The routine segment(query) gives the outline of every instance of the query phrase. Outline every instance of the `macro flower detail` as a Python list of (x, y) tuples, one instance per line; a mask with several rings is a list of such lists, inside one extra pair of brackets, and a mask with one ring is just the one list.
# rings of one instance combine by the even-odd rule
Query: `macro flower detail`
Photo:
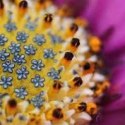
[(12, 42), (10, 46), (9, 47), (10, 52), (13, 54), (15, 54), (19, 53), (21, 49), (20, 48), (20, 44)]
[(46, 41), (45, 37), (44, 36), (44, 35), (37, 34), (33, 39), (33, 40), (36, 44), (40, 46), (44, 44)]
[(31, 80), (35, 87), (43, 87), (44, 85), (45, 79), (43, 78), (39, 75), (35, 75), (35, 77), (31, 79)]
[(49, 35), (51, 39), (52, 43), (54, 43), (54, 44), (63, 42), (63, 40), (60, 36), (54, 35), (50, 33), (49, 34)]
[(34, 107), (40, 108), (43, 104), (45, 101), (44, 96), (43, 98), (43, 93), (41, 96), (41, 92), (39, 95), (37, 95), (31, 99), (31, 103), (35, 106)]
[(38, 71), (39, 71), (43, 70), (41, 69), (45, 67), (45, 66), (42, 61), (43, 60), (34, 60), (36, 59), (32, 60), (32, 64), (31, 69)]
[(27, 40), (29, 36), (27, 33), (23, 32), (18, 32), (16, 38), (16, 40), (22, 43), (25, 43)]
[(56, 53), (51, 49), (45, 49), (44, 52), (44, 58), (49, 59), (47, 58), (53, 59), (55, 57)]
[(87, 28), (83, 19), (75, 17), (68, 17), (66, 8), (61, 7), (59, 8), (50, 0), (5, 0), (7, 1), (0, 0), (0, 25), (1, 29), (0, 40), (0, 63), (1, 61), (0, 70), (0, 125), (9, 125), (7, 124), (17, 125), (76, 125), (78, 120), (82, 119), (86, 125), (88, 125), (96, 114), (100, 111), (99, 101), (109, 86), (109, 82), (107, 76), (103, 72), (103, 63), (100, 52), (102, 46), (101, 40), (96, 36), (88, 32)]
[(36, 29), (37, 25), (35, 22), (30, 22), (32, 21), (28, 22), (26, 25), (26, 28), (30, 30), (30, 31), (34, 31)]
[(47, 73), (48, 77), (49, 77), (55, 80), (58, 79), (62, 78), (60, 76), (60, 71), (55, 69), (56, 68), (51, 68), (49, 72)]
[(4, 34), (0, 34), (0, 46), (3, 46), (8, 40), (5, 36)]
[(10, 86), (12, 86), (12, 77), (1, 76), (0, 85), (1, 86), (5, 89), (6, 89)]
[(30, 73), (28, 72), (26, 67), (25, 66), (21, 66), (21, 68), (17, 70), (18, 79), (21, 80), (22, 79), (26, 79), (28, 74)]
[(3, 69), (4, 72), (8, 72), (12, 73), (13, 71), (14, 66), (15, 68), (14, 62), (13, 64), (10, 60), (6, 60), (2, 65)]
[(11, 32), (17, 29), (16, 24), (13, 22), (7, 22), (9, 23), (5, 24), (5, 27), (8, 32)]
[(10, 54), (5, 50), (7, 49), (2, 49), (4, 50), (0, 50), (0, 60), (4, 61), (8, 58)]
[(27, 92), (25, 88), (21, 87), (22, 88), (16, 88), (14, 91), (17, 97), (23, 99), (25, 98), (25, 95), (26, 97), (28, 93)]
[(32, 45), (27, 45), (29, 46), (24, 46), (25, 52), (27, 55), (34, 55), (36, 52), (36, 48)]
[(25, 57), (25, 55), (21, 54), (23, 55), (15, 54), (13, 60), (14, 62), (20, 65), (26, 62)]

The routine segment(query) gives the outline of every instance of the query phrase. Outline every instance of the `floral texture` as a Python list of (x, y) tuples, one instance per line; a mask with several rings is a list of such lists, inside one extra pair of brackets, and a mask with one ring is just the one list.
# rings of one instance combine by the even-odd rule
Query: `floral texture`
[[(75, 10), (75, 4), (78, 8), (77, 13), (72, 9), (67, 10), (66, 6), (59, 8), (56, 6), (52, 0), (13, 0), (5, 0), (7, 1), (0, 0), (0, 28), (1, 26), (0, 35), (0, 107), (0, 124), (4, 125), (64, 125), (68, 124), (75, 125), (90, 125), (96, 117), (100, 114), (101, 108), (100, 98), (105, 97), (106, 91), (110, 85), (108, 78), (105, 72), (103, 61), (101, 56), (102, 43), (99, 37), (91, 33), (88, 29), (88, 22), (80, 17), (73, 17), (73, 14), (80, 14), (85, 6), (83, 7), (76, 2), (67, 1), (67, 5), (72, 4)], [(84, 1), (80, 1), (87, 5), (89, 5)], [(117, 94), (115, 98), (121, 96)], [(70, 16), (72, 12), (72, 18)]]
[(124, 77), (125, 71), (124, 73), (125, 67), (125, 50), (124, 52), (125, 44), (124, 38), (125, 34), (125, 24), (124, 26), (125, 10), (124, 5), (125, 1), (123, 0), (81, 0), (81, 2), (80, 3), (74, 0), (66, 0), (68, 1), (62, 0), (56, 0), (56, 3), (61, 6), (64, 4), (69, 6), (72, 4), (75, 16), (79, 16), (88, 20), (89, 26), (89, 28), (94, 34), (99, 35), (103, 42), (103, 49), (102, 51), (104, 60), (107, 66), (108, 71), (110, 75), (111, 82), (112, 84), (108, 92), (108, 94), (105, 98), (105, 102), (104, 100), (102, 100), (106, 105), (104, 108), (104, 113), (101, 117), (103, 121), (100, 121), (100, 125), (108, 125), (106, 124), (115, 125), (119, 125), (117, 124), (124, 125), (125, 123), (125, 119), (124, 121), (125, 113), (125, 107), (124, 105), (125, 101), (124, 97), (125, 97), (124, 89), (124, 85), (125, 81)]

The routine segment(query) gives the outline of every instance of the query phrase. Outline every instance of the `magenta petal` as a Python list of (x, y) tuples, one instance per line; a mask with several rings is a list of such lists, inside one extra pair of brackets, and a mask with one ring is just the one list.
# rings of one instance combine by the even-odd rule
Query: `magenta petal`
[[(124, 79), (125, 75), (125, 65), (121, 65), (123, 66), (118, 66), (113, 69), (112, 72), (112, 80), (111, 78), (112, 83), (111, 88), (110, 87), (108, 98), (112, 98), (112, 97), (115, 99), (113, 100), (109, 100), (108, 104), (103, 107), (103, 110), (101, 119), (98, 124), (99, 125), (125, 125), (125, 118), (124, 120), (125, 116), (125, 77)], [(115, 95), (121, 95), (119, 96), (117, 97), (119, 98), (114, 98), (113, 96)]]
[[(82, 13), (85, 9), (87, 6), (89, 2), (88, 0), (79, 0), (81, 1), (73, 0), (55, 0), (55, 3), (59, 5), (57, 6), (68, 5), (70, 10), (71, 9), (73, 10), (73, 14), (74, 16), (78, 16), (82, 14)], [(72, 8), (70, 8), (70, 7), (71, 7)]]
[(103, 36), (106, 31), (110, 28), (113, 27), (114, 31), (113, 32), (108, 40), (104, 41), (104, 52), (106, 56), (110, 53), (112, 53), (112, 54), (120, 48), (121, 49), (125, 47), (125, 42), (124, 38), (125, 34), (125, 21), (124, 23), (125, 15), (125, 6), (124, 8), (125, 1), (123, 0), (99, 0), (94, 0), (94, 3), (92, 0), (89, 1), (92, 1), (89, 5), (89, 7), (86, 11), (86, 13), (84, 13), (84, 11), (82, 16), (84, 16), (88, 19), (93, 32), (97, 35), (102, 36)]
[(116, 111), (118, 112), (113, 111), (115, 112), (105, 112), (102, 118), (102, 120), (97, 124), (100, 125), (125, 125), (125, 109), (121, 110)]

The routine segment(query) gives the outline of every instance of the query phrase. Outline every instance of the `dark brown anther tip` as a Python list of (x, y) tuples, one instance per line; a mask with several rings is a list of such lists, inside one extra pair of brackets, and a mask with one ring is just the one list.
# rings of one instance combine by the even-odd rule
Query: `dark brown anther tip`
[(46, 14), (44, 20), (44, 21), (49, 23), (52, 22), (53, 18), (52, 14)]
[(62, 108), (61, 110), (61, 108), (57, 108), (53, 110), (53, 117), (59, 119), (63, 118)]
[(84, 64), (83, 69), (84, 70), (89, 70), (91, 68), (91, 64), (88, 62)]
[(26, 9), (28, 6), (28, 2), (26, 0), (22, 0), (19, 4), (19, 7), (22, 8)]
[(71, 45), (77, 47), (80, 45), (80, 42), (78, 38), (73, 38), (71, 42)]
[(63, 83), (57, 80), (54, 80), (53, 88), (57, 90), (59, 90), (63, 87), (62, 86)]
[(42, 4), (45, 3), (45, 0), (38, 0), (38, 3)]
[(75, 32), (78, 31), (78, 25), (74, 23), (73, 23), (70, 28), (70, 30)]
[(4, 5), (3, 0), (0, 0), (0, 9), (3, 9), (4, 7)]
[(15, 108), (17, 105), (17, 103), (15, 99), (10, 99), (8, 102), (8, 106), (12, 108)]
[(81, 102), (78, 107), (78, 110), (81, 112), (86, 111), (87, 105), (86, 103), (82, 102)]
[(69, 61), (71, 61), (73, 59), (74, 55), (70, 52), (66, 52), (64, 56), (65, 59)]
[(76, 77), (73, 79), (74, 85), (74, 86), (79, 87), (81, 86), (83, 82), (81, 78), (82, 77)]

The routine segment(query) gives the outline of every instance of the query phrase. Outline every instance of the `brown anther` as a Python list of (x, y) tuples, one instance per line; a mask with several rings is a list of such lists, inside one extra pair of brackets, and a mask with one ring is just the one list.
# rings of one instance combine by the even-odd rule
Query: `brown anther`
[(80, 87), (81, 86), (83, 82), (81, 78), (82, 77), (75, 77), (73, 80), (75, 88), (76, 87)]
[(31, 118), (30, 120), (31, 122), (35, 121), (35, 118)]
[(45, 3), (45, 0), (38, 0), (38, 3), (42, 4)]
[(3, 0), (0, 0), (0, 9), (3, 9), (4, 7)]
[(10, 99), (8, 102), (8, 106), (11, 108), (15, 108), (17, 105), (17, 103), (15, 99)]
[(50, 23), (52, 22), (53, 18), (52, 14), (46, 14), (44, 20), (45, 22)]
[(62, 109), (61, 108), (57, 108), (53, 110), (53, 114), (52, 114), (54, 118), (59, 119), (63, 118), (63, 117)]
[(22, 0), (19, 4), (19, 8), (26, 9), (28, 6), (28, 2), (26, 0)]
[(57, 90), (59, 90), (63, 87), (62, 86), (63, 83), (57, 80), (54, 80), (53, 88)]
[(88, 73), (93, 73), (95, 70), (95, 64), (91, 62), (85, 62), (81, 65), (83, 70), (83, 75), (90, 74)]
[(78, 28), (78, 25), (74, 23), (73, 23), (70, 28), (71, 31), (76, 32), (77, 32)]
[(81, 102), (78, 107), (78, 110), (81, 112), (86, 111), (87, 105), (86, 103), (82, 102)]
[(87, 62), (88, 63), (85, 63), (84, 67), (83, 65), (83, 70), (89, 70), (91, 68), (91, 64)]
[(15, 3), (15, 0), (10, 0), (11, 3)]
[(67, 61), (71, 61), (73, 59), (74, 55), (70, 52), (66, 52), (64, 56), (64, 57)]
[(80, 44), (80, 42), (78, 38), (73, 38), (71, 42), (71, 45), (77, 48)]

